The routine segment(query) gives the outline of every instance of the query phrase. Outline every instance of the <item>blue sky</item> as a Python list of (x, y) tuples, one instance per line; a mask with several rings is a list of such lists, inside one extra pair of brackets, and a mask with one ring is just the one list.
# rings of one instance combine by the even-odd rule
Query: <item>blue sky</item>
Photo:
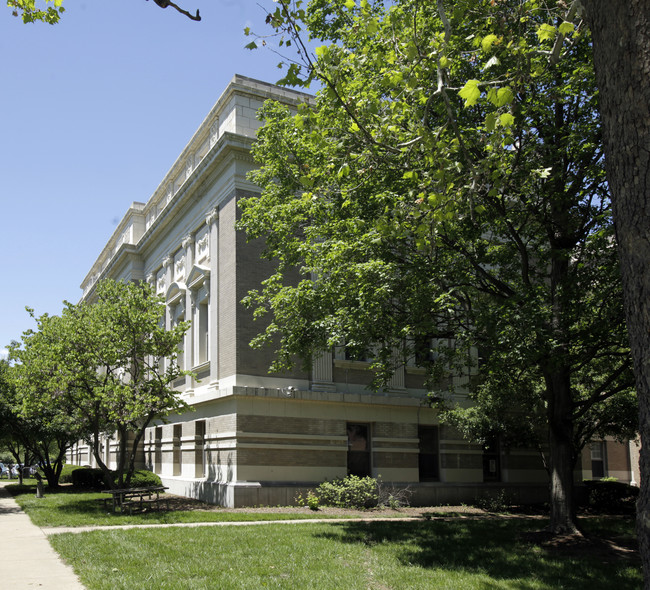
[(2, 4), (0, 11), (0, 278), (0, 350), (34, 324), (24, 306), (34, 307), (36, 314), (60, 314), (63, 300), (78, 302), (81, 292), (79, 285), (132, 201), (147, 201), (235, 72), (274, 83), (281, 77), (277, 55), (268, 49), (248, 50), (243, 47), (251, 40), (242, 33), (246, 26), (259, 33), (269, 32), (261, 6), (273, 7), (271, 0), (177, 0), (178, 4), (192, 12), (199, 8), (203, 21), (193, 22), (170, 8), (163, 10), (146, 0), (63, 0), (66, 10), (59, 24), (52, 26), (40, 23), (25, 25)]

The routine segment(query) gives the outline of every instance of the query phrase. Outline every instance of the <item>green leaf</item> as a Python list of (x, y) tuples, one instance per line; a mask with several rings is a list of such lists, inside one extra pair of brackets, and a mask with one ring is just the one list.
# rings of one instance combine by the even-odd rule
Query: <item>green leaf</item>
[(329, 53), (329, 46), (325, 45), (322, 45), (315, 48), (315, 54), (318, 58), (322, 58), (326, 57)]
[(496, 106), (501, 107), (507, 104), (511, 103), (514, 97), (512, 91), (509, 87), (498, 88), (496, 95)]
[(558, 29), (560, 34), (567, 36), (573, 33), (575, 26), (572, 22), (564, 21), (566, 22), (561, 23)]
[(544, 22), (536, 31), (538, 37), (540, 41), (553, 40), (555, 37), (557, 30), (555, 27)]
[(507, 127), (513, 125), (515, 120), (513, 115), (510, 113), (504, 113), (499, 116), (499, 121), (501, 125), (502, 126)]
[(377, 20), (377, 19), (372, 18), (368, 23), (366, 27), (366, 31), (368, 35), (372, 35), (376, 34), (379, 29), (379, 24)]
[(482, 49), (484, 52), (488, 52), (491, 48), (494, 43), (498, 39), (497, 35), (493, 34), (489, 34), (482, 39), (481, 44)]
[(390, 83), (395, 86), (399, 85), (403, 80), (403, 76), (402, 72), (398, 71), (393, 73), (390, 77)]
[(459, 96), (465, 100), (465, 107), (474, 106), (480, 97), (481, 93), (479, 87), (479, 81), (475, 79), (471, 79), (466, 82), (463, 88), (459, 92)]

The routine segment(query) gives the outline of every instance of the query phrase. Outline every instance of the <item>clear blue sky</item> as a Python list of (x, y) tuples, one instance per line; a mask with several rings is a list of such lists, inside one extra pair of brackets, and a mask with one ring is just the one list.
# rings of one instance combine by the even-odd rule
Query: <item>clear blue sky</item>
[(0, 280), (0, 350), (34, 324), (24, 309), (28, 305), (38, 313), (60, 314), (63, 300), (77, 302), (82, 294), (79, 285), (132, 201), (147, 201), (235, 72), (274, 83), (281, 77), (277, 56), (268, 49), (248, 50), (243, 47), (251, 40), (242, 33), (246, 26), (259, 33), (270, 32), (264, 23), (265, 13), (260, 5), (273, 8), (272, 0), (175, 0), (192, 13), (199, 7), (203, 21), (194, 23), (171, 8), (163, 10), (147, 0), (63, 0), (66, 10), (59, 24), (52, 26), (40, 23), (25, 25), (11, 14), (4, 2), (0, 7)]

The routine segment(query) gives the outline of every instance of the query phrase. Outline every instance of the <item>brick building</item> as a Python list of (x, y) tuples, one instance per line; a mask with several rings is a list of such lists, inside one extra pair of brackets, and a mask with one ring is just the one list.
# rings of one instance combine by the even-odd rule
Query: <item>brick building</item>
[[(510, 496), (527, 502), (547, 499), (547, 477), (537, 452), (528, 449), (486, 449), (466, 442), (452, 429), (439, 425), (435, 410), (426, 405), (422, 369), (414, 365), (399, 368), (385, 392), (369, 392), (369, 363), (346, 359), (343, 349), (324, 352), (306, 373), (268, 374), (272, 351), (253, 350), (248, 343), (261, 329), (239, 302), (269, 274), (268, 262), (260, 261), (261, 243), (248, 241), (235, 228), (238, 198), (258, 191), (245, 177), (254, 166), (249, 150), (259, 124), (255, 111), (270, 98), (294, 106), (310, 96), (240, 76), (235, 76), (147, 203), (133, 203), (82, 284), (83, 298), (92, 298), (94, 286), (102, 278), (148, 281), (167, 299), (166, 321), (169, 326), (180, 320), (193, 320), (179, 359), (183, 368), (192, 369), (197, 378), (181, 378), (174, 385), (194, 411), (176, 415), (147, 429), (141, 463), (161, 476), (169, 491), (230, 506), (292, 504), (298, 491), (347, 473), (381, 475), (384, 481), (410, 485), (415, 503), (454, 503), (470, 501), (487, 490), (506, 488)], [(92, 465), (90, 449), (79, 444), (70, 454), (71, 462)], [(115, 444), (108, 440), (102, 449), (109, 466), (114, 460)], [(455, 395), (464, 398), (462, 378), (456, 378)]]

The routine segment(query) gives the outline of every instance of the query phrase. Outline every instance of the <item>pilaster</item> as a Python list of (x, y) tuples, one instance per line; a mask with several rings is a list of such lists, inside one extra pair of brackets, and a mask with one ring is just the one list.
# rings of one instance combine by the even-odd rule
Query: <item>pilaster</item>
[(211, 269), (209, 281), (209, 336), (210, 380), (210, 386), (214, 387), (218, 387), (219, 379), (219, 340), (218, 333), (219, 311), (219, 258), (218, 254), (219, 244), (218, 215), (218, 208), (214, 207), (206, 217), (206, 224), (209, 229), (209, 251), (210, 269)]

